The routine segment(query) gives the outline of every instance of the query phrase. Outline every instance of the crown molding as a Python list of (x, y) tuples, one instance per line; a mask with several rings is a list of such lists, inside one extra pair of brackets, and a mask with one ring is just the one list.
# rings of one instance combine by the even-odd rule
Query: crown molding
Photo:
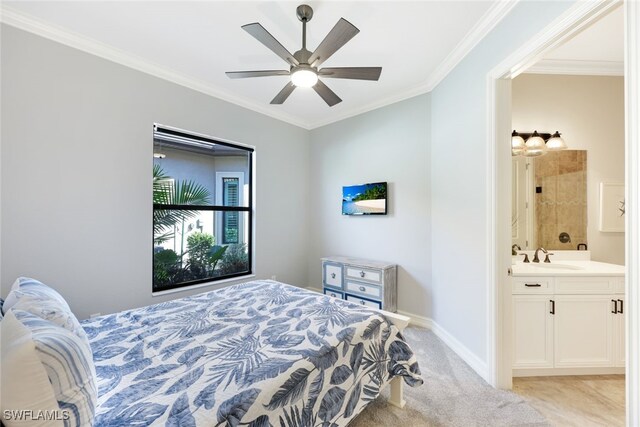
[(288, 114), (272, 110), (265, 106), (229, 93), (203, 81), (164, 67), (132, 54), (113, 47), (83, 35), (76, 33), (14, 10), (1, 3), (0, 8), (0, 22), (54, 41), (82, 51), (162, 79), (214, 97), (305, 129), (309, 129), (308, 123)]
[(395, 103), (432, 91), (478, 44), (488, 33), (492, 31), (513, 8), (520, 0), (497, 0), (485, 13), (436, 69), (424, 82), (413, 88), (364, 106), (346, 111), (340, 114), (310, 124), (311, 129), (323, 126)]
[(352, 117), (432, 91), (466, 56), (509, 12), (519, 0), (497, 0), (472, 28), (438, 67), (423, 83), (400, 93), (362, 106), (352, 108), (318, 121), (307, 121), (283, 112), (276, 111), (263, 104), (232, 94), (213, 85), (167, 68), (85, 36), (22, 13), (0, 3), (0, 22), (131, 68), (217, 98), (299, 127), (309, 130)]
[(426, 91), (432, 91), (479, 43), (482, 39), (492, 31), (513, 8), (520, 0), (497, 0), (467, 34), (456, 46), (453, 50), (429, 76), (424, 84)]
[(535, 74), (551, 74), (574, 75), (587, 75), (610, 76), (624, 76), (624, 61), (600, 61), (568, 60), (543, 59), (524, 71), (524, 73)]

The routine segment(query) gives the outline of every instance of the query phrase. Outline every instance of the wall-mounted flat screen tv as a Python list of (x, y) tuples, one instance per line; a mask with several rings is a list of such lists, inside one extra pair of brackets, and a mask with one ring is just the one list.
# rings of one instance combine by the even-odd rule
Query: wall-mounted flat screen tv
[(342, 198), (342, 215), (387, 215), (387, 182), (379, 182), (377, 183), (370, 183), (358, 185), (344, 186)]

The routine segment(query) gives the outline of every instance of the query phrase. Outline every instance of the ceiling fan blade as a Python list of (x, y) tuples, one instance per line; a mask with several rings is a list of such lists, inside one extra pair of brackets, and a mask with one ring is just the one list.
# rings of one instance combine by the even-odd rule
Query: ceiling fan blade
[(318, 80), (318, 82), (312, 87), (322, 98), (330, 107), (334, 106), (342, 101), (332, 90), (325, 85), (322, 81)]
[(259, 23), (252, 23), (240, 27), (242, 28), (288, 63), (293, 66), (299, 65), (299, 63), (287, 49), (279, 42)]
[(292, 82), (288, 82), (285, 86), (273, 99), (270, 103), (273, 104), (283, 104), (285, 100), (286, 100), (296, 87)]
[(332, 55), (356, 35), (359, 31), (355, 26), (343, 18), (341, 18), (312, 54), (308, 61), (313, 67), (317, 67), (328, 59)]
[(323, 68), (319, 70), (319, 75), (326, 78), (356, 79), (361, 80), (368, 80), (377, 81), (379, 78), (383, 67), (335, 67), (333, 68)]
[(247, 78), (255, 77), (276, 76), (289, 76), (290, 72), (285, 70), (263, 70), (261, 71), (234, 71), (225, 73), (228, 77), (232, 79)]

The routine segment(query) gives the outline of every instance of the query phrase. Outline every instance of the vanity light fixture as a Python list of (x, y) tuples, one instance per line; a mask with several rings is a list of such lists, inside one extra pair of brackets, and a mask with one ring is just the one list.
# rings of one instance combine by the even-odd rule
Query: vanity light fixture
[(527, 139), (525, 144), (526, 148), (523, 154), (526, 157), (536, 157), (545, 154), (546, 150), (545, 140), (543, 138), (537, 131), (533, 131), (535, 132)]
[(552, 151), (556, 151), (563, 150), (568, 148), (565, 142), (558, 131), (556, 131), (546, 143), (546, 146), (547, 150)]
[(553, 135), (549, 133), (539, 133), (535, 131), (532, 133), (518, 133), (515, 129), (512, 134), (512, 156), (517, 156), (521, 155), (527, 157), (535, 157), (543, 155), (550, 151), (556, 151), (563, 150), (568, 148), (560, 133), (557, 130)]
[(514, 130), (512, 134), (512, 147), (511, 145), (512, 152), (512, 156), (517, 156), (523, 154), (526, 148), (525, 141), (523, 137), (519, 135), (517, 131)]

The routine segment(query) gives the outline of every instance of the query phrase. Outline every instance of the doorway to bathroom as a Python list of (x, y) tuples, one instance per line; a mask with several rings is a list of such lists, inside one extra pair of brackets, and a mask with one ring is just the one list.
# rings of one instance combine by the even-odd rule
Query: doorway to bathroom
[[(590, 170), (590, 165), (595, 166), (604, 157), (596, 152), (600, 149), (615, 151), (615, 147), (611, 146), (611, 136), (607, 134), (595, 138), (601, 146), (584, 147), (585, 137), (573, 137), (573, 149), (586, 151), (585, 171), (580, 171), (580, 164), (584, 164), (578, 151), (574, 159), (568, 161), (573, 163), (568, 167), (563, 160), (563, 167), (559, 160), (551, 161), (546, 165), (539, 161), (539, 171), (552, 172), (550, 176), (535, 175), (535, 166), (528, 172), (530, 180), (534, 185), (529, 196), (529, 202), (533, 209), (533, 218), (529, 224), (524, 226), (530, 228), (532, 239), (527, 243), (525, 239), (524, 246), (534, 250), (540, 247), (538, 238), (553, 242), (557, 239), (559, 247), (549, 251), (557, 255), (550, 256), (552, 264), (561, 265), (568, 269), (582, 260), (558, 259), (557, 253), (566, 249), (570, 244), (577, 247), (570, 252), (581, 252), (578, 256), (586, 256), (585, 252), (596, 251), (595, 256), (609, 264), (619, 263), (621, 258), (626, 266), (622, 270), (624, 279), (610, 279), (606, 285), (609, 299), (605, 301), (603, 297), (587, 290), (578, 297), (584, 301), (599, 299), (600, 313), (604, 312), (605, 302), (611, 315), (604, 320), (607, 325), (600, 329), (618, 337), (618, 347), (614, 339), (609, 340), (610, 344), (605, 352), (607, 356), (600, 366), (602, 374), (606, 371), (605, 367), (613, 369), (612, 373), (620, 372), (621, 360), (626, 358), (626, 385), (626, 390), (621, 394), (626, 396), (626, 425), (636, 425), (640, 422), (639, 405), (640, 388), (638, 382), (639, 357), (638, 338), (640, 323), (636, 310), (640, 302), (638, 295), (638, 234), (639, 214), (630, 207), (637, 205), (639, 184), (637, 171), (640, 158), (637, 147), (638, 143), (638, 45), (637, 25), (640, 20), (640, 14), (636, 4), (626, 2), (622, 13), (620, 3), (603, 2), (577, 4), (555, 23), (541, 31), (538, 38), (528, 43), (497, 67), (488, 79), (489, 101), (489, 111), (493, 114), (489, 118), (489, 152), (490, 172), (488, 179), (490, 190), (488, 230), (491, 236), (488, 249), (494, 265), (489, 274), (489, 283), (493, 285), (488, 295), (489, 311), (489, 327), (495, 332), (490, 335), (488, 345), (488, 359), (493, 371), (492, 379), (497, 386), (511, 389), (514, 357), (523, 356), (513, 353), (515, 329), (513, 323), (515, 309), (523, 313), (526, 305), (514, 306), (517, 302), (512, 291), (515, 280), (510, 275), (513, 271), (512, 264), (513, 260), (511, 256), (514, 220), (511, 215), (514, 207), (511, 202), (515, 196), (512, 187), (511, 131), (515, 125), (517, 108), (513, 99), (514, 114), (512, 118), (512, 97), (528, 87), (532, 87), (524, 104), (524, 109), (532, 109), (539, 99), (543, 106), (541, 115), (527, 114), (532, 122), (526, 123), (522, 120), (520, 132), (529, 134), (526, 139), (531, 138), (534, 130), (550, 134), (542, 137), (543, 142), (550, 139), (556, 131), (560, 131), (562, 137), (567, 144), (572, 145), (568, 133), (576, 135), (580, 133), (579, 127), (574, 127), (567, 122), (562, 124), (563, 129), (546, 129), (553, 126), (562, 127), (552, 122), (556, 116), (546, 114), (558, 107), (572, 97), (561, 96), (562, 89), (567, 89), (571, 84), (564, 80), (571, 74), (581, 74), (585, 81), (589, 78), (584, 72), (579, 73), (574, 69), (569, 73), (557, 75), (549, 74), (548, 68), (544, 73), (526, 74), (526, 70), (553, 52), (561, 49), (561, 45), (572, 39), (576, 39), (580, 33), (586, 34), (587, 28), (600, 22), (618, 11), (626, 22), (625, 27), (626, 44), (625, 48), (626, 62), (624, 66), (628, 78), (626, 83), (617, 83), (622, 90), (624, 101), (623, 113), (636, 120), (627, 120), (626, 129), (620, 139), (624, 142), (622, 161), (626, 168), (621, 180), (615, 174), (625, 167), (620, 167), (612, 173), (607, 172), (598, 177), (599, 169)], [(564, 314), (572, 307), (575, 313), (581, 314), (579, 307), (593, 307), (592, 300), (587, 304), (578, 303), (571, 305), (567, 298), (567, 281), (562, 278), (556, 288), (555, 278), (548, 284), (544, 280), (532, 281), (527, 280), (520, 284), (525, 291), (523, 295), (530, 298), (533, 294), (527, 292), (546, 287), (544, 296), (540, 295), (537, 308), (533, 309), (535, 302), (529, 305), (531, 311), (539, 313), (543, 310), (555, 317), (549, 322), (541, 317), (530, 322), (521, 322), (522, 324), (539, 326), (540, 321), (548, 323), (545, 327), (552, 336), (544, 335), (542, 346), (550, 369), (560, 368), (569, 369), (572, 363), (578, 363), (574, 354), (554, 350), (554, 345), (559, 343), (553, 338), (554, 333), (576, 340), (582, 335), (594, 337), (599, 333), (592, 325), (583, 325), (582, 329), (574, 330), (574, 334), (567, 334), (577, 325), (572, 318), (566, 315), (554, 325), (553, 321), (559, 318), (554, 312), (561, 307)], [(627, 234), (620, 234), (620, 231), (606, 231), (615, 229), (617, 221), (604, 214), (601, 201), (616, 200), (617, 196), (610, 193), (620, 192), (616, 185), (623, 187), (625, 216), (623, 222)], [(577, 205), (581, 203), (577, 195), (580, 191), (579, 182), (584, 182), (586, 191), (584, 219), (577, 213), (577, 208), (569, 208), (562, 199), (552, 197), (561, 185), (568, 191), (572, 191), (572, 199)], [(540, 218), (544, 224), (537, 224), (535, 211), (536, 203), (540, 209), (545, 203), (555, 209), (555, 214), (546, 213), (547, 218)], [(569, 218), (576, 220), (571, 224), (565, 222), (561, 224), (557, 223), (558, 210), (563, 210), (562, 215), (570, 211)], [(556, 86), (555, 96), (546, 97), (540, 88)], [(578, 371), (560, 371), (556, 372), (539, 370), (539, 374), (554, 375), (567, 372), (578, 375)], [(558, 183), (559, 175), (572, 175), (568, 185)], [(587, 89), (583, 88), (582, 93), (596, 92), (595, 87), (587, 83)], [(601, 80), (613, 80), (617, 77), (621, 82), (621, 76), (606, 76), (591, 76), (595, 78), (608, 77)], [(572, 108), (571, 114), (576, 116), (576, 123), (580, 118), (579, 108)], [(614, 310), (624, 312), (626, 316), (619, 316), (616, 320), (612, 318)], [(544, 251), (539, 251), (540, 266), (544, 266)], [(552, 64), (548, 60), (546, 65), (558, 65), (561, 61), (556, 58), (546, 58), (557, 60)], [(576, 251), (579, 243), (584, 250), (584, 244), (590, 251)], [(607, 424), (625, 423), (624, 418), (618, 418), (618, 422), (614, 421)], [(538, 278), (547, 277), (556, 278), (549, 272)], [(576, 272), (569, 272), (565, 277), (574, 277)], [(592, 208), (596, 210), (595, 216), (588, 211)], [(554, 366), (556, 359), (560, 361), (559, 367)], [(521, 372), (525, 365), (521, 364), (518, 368)], [(601, 285), (590, 284), (593, 289)], [(619, 364), (609, 367), (610, 362)], [(624, 344), (619, 346), (621, 336)], [(632, 262), (624, 262), (625, 252), (627, 260)], [(554, 297), (546, 298), (550, 292)], [(620, 246), (620, 240), (624, 240), (624, 244)], [(527, 362), (522, 357), (519, 362)], [(614, 245), (606, 250), (608, 244)], [(525, 159), (522, 164), (527, 168)], [(590, 373), (586, 367), (584, 373)], [(607, 106), (599, 105), (606, 110)], [(580, 230), (583, 225), (586, 231)], [(606, 394), (612, 395), (609, 389)], [(530, 165), (536, 161), (531, 159)], [(535, 251), (530, 254), (534, 258)], [(561, 295), (555, 296), (556, 291)], [(602, 120), (597, 117), (596, 122)], [(584, 65), (585, 60), (579, 64)], [(617, 244), (612, 243), (617, 240)]]
[(625, 164), (623, 10), (620, 6), (556, 48), (512, 80), (512, 205), (512, 239), (513, 258), (511, 292), (512, 308), (512, 361), (513, 389), (555, 425), (592, 424), (625, 426), (625, 306), (624, 282), (625, 266), (624, 199)]

